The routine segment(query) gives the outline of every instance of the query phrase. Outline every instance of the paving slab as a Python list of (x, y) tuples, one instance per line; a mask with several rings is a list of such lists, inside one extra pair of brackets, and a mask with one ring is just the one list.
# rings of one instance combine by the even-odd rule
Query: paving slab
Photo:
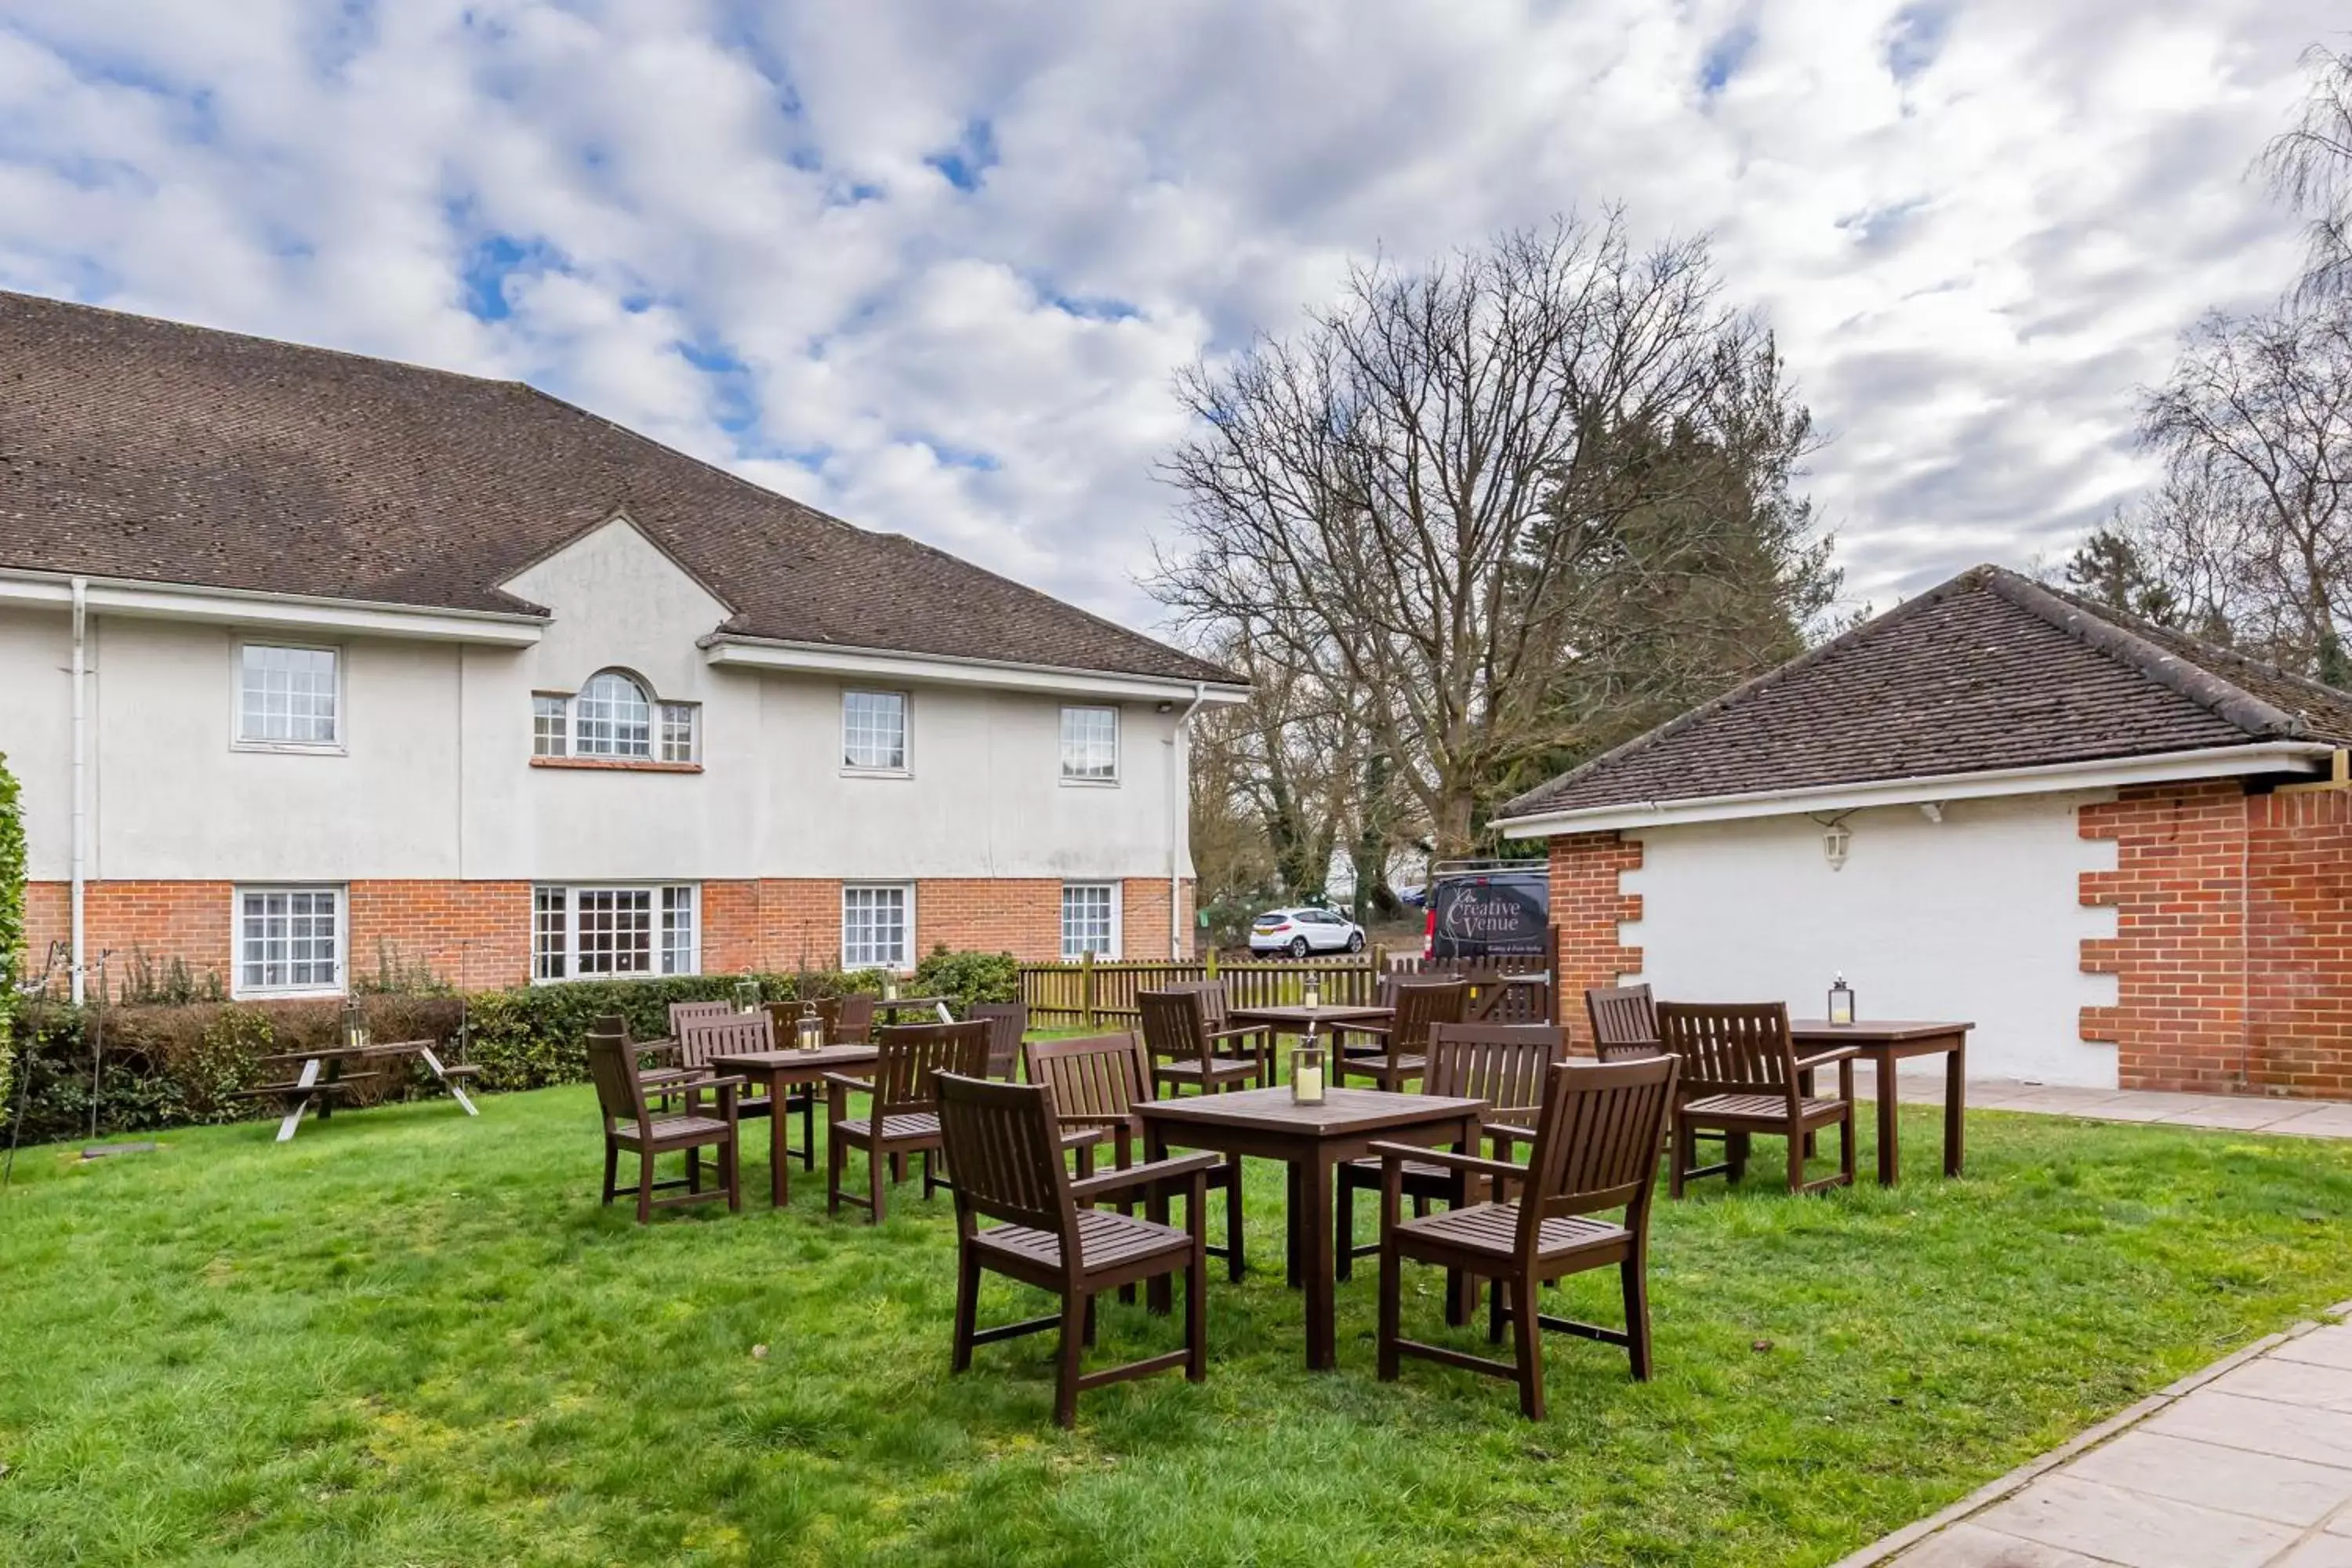
[(1965, 1523), (1940, 1533), (1901, 1560), (1905, 1568), (2107, 1568), (2099, 1560), (2071, 1551), (2004, 1534), (1972, 1523)]
[(2235, 1369), (2210, 1384), (2216, 1392), (2338, 1412), (2352, 1412), (2352, 1369), (2265, 1357)]
[(2284, 1458), (2352, 1468), (2352, 1414), (2294, 1405), (2268, 1399), (2256, 1399), (2210, 1388), (2196, 1392), (2148, 1419), (2147, 1430)]
[(2301, 1543), (2275, 1561), (2270, 1568), (2352, 1568), (2352, 1536), (2324, 1533)]
[(2352, 1500), (2352, 1470), (2170, 1436), (2142, 1429), (2130, 1431), (2081, 1457), (2066, 1468), (2069, 1476), (2133, 1492), (2180, 1500), (2210, 1510), (2243, 1514), (2303, 1530), (2319, 1524)]
[(2352, 1325), (2329, 1325), (2289, 1341), (2273, 1352), (2277, 1360), (2352, 1370)]
[(2088, 1554), (2133, 1568), (2259, 1568), (2297, 1542), (2303, 1532), (2294, 1526), (2084, 1480), (2063, 1471), (1990, 1509), (1977, 1521), (1986, 1529)]

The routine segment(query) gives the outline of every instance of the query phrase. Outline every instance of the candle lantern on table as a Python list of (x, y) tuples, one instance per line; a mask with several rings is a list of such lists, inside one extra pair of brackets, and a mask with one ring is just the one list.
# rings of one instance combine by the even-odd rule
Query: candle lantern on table
[(1326, 1102), (1327, 1073), (1326, 1051), (1316, 1030), (1311, 1026), (1291, 1055), (1291, 1086), (1294, 1104), (1320, 1105)]
[(886, 976), (883, 984), (883, 997), (885, 1001), (895, 1002), (898, 995), (898, 985), (895, 976)]
[(341, 1013), (341, 1042), (346, 1048), (356, 1051), (363, 1049), (369, 1045), (370, 1037), (363, 1012), (357, 997), (348, 998)]
[(1851, 1026), (1855, 1021), (1854, 993), (1840, 973), (1835, 979), (1828, 994), (1828, 1022), (1834, 1026)]
[(759, 982), (748, 975), (737, 980), (733, 987), (734, 1008), (738, 1014), (747, 1015), (759, 1011), (761, 1004), (761, 993)]
[(1302, 1005), (1310, 1014), (1321, 1006), (1321, 989), (1318, 976), (1311, 973), (1304, 978), (1302, 984)]
[(796, 1026), (796, 1037), (799, 1048), (804, 1051), (819, 1051), (825, 1044), (824, 1023), (813, 1003), (804, 1001)]

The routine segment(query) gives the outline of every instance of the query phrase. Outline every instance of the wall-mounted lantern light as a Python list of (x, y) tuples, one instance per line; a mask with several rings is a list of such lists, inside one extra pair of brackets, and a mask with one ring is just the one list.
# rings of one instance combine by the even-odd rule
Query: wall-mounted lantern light
[(1832, 870), (1841, 870), (1846, 862), (1853, 835), (1841, 820), (1828, 825), (1823, 834), (1823, 846), (1825, 857)]

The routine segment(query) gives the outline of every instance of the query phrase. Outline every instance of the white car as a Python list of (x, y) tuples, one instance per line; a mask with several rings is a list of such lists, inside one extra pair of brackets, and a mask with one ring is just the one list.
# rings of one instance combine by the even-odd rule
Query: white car
[(1303, 907), (1266, 911), (1254, 921), (1249, 937), (1250, 951), (1259, 953), (1285, 952), (1303, 958), (1312, 952), (1360, 952), (1367, 945), (1364, 929), (1328, 909)]

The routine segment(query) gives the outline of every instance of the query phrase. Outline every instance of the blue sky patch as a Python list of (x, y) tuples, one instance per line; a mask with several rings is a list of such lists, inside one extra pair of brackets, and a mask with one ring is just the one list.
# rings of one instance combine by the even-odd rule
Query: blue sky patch
[(1940, 52), (1952, 21), (1948, 11), (1941, 5), (1922, 3), (1906, 5), (1895, 17), (1887, 31), (1884, 56), (1888, 68), (1896, 80), (1909, 80), (1929, 67)]
[(1000, 161), (991, 121), (977, 117), (968, 122), (956, 146), (926, 156), (923, 163), (940, 172), (955, 188), (968, 193), (978, 190), (987, 171)]
[(1753, 23), (1742, 22), (1718, 36), (1708, 47), (1701, 61), (1698, 79), (1702, 91), (1710, 96), (1721, 90), (1739, 69), (1752, 51), (1759, 37)]

